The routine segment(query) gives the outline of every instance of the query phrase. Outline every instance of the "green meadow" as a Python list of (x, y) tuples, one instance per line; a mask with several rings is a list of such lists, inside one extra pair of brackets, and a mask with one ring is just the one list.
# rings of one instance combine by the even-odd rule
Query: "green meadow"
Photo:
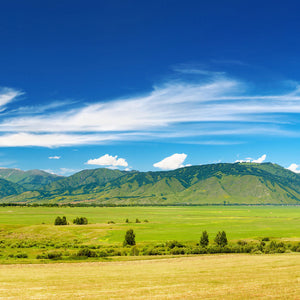
[[(226, 231), (229, 240), (252, 239), (267, 237), (292, 240), (300, 240), (300, 206), (291, 206), (204, 206), (200, 207), (62, 207), (58, 208), (44, 207), (0, 207), (0, 238), (23, 239), (41, 239), (50, 238), (61, 242), (77, 239), (84, 243), (105, 243), (114, 244), (123, 242), (125, 232), (130, 228), (134, 229), (137, 243), (142, 242), (164, 242), (169, 240), (188, 241), (198, 240), (202, 231), (207, 230), (211, 238), (220, 230)], [(54, 226), (54, 221), (57, 216), (66, 216), (70, 226)], [(89, 225), (73, 225), (71, 221), (78, 216), (88, 218)], [(135, 223), (137, 218), (142, 223)], [(107, 224), (112, 220), (115, 224)], [(129, 223), (124, 222), (128, 219)]]

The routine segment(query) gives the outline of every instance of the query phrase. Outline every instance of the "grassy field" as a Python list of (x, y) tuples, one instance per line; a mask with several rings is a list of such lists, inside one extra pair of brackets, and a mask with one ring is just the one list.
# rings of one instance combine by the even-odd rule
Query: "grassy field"
[(252, 255), (234, 254), (236, 255), (209, 255), (193, 257), (182, 257), (174, 259), (169, 259), (100, 263), (90, 263), (34, 265), (0, 265), (0, 298), (11, 299), (300, 299), (300, 254)]
[[(129, 228), (135, 229), (137, 242), (177, 240), (187, 241), (192, 240), (198, 240), (202, 231), (206, 229), (212, 237), (220, 230), (225, 230), (230, 240), (255, 238), (267, 236), (277, 238), (300, 239), (300, 207), (281, 207), (277, 206), (255, 207), (235, 207), (211, 206), (209, 207), (145, 207), (91, 208), (75, 208), (21, 207), (0, 207), (0, 237), (8, 234), (12, 237), (21, 238), (43, 238), (43, 236), (49, 236), (64, 240), (78, 239), (86, 242), (113, 243), (122, 243), (125, 231)], [(65, 226), (53, 226), (55, 217), (65, 215), (71, 224), (73, 219), (78, 216), (82, 216), (88, 218), (90, 224), (86, 226), (71, 225)], [(116, 224), (107, 224), (108, 221), (114, 221)], [(139, 224), (135, 223), (136, 217), (140, 220)], [(131, 223), (125, 223), (127, 217)], [(148, 223), (143, 222), (147, 219)]]
[[(293, 251), (300, 251), (300, 207), (280, 207), (276, 206), (258, 207), (236, 207), (212, 206), (210, 207), (123, 207), (113, 208), (87, 207), (81, 208), (59, 207), (0, 207), (0, 263), (37, 263), (44, 259), (54, 259), (53, 254), (66, 261), (77, 259), (85, 259), (77, 255), (82, 247), (87, 247), (95, 252), (88, 260), (102, 260), (104, 256), (114, 257), (113, 260), (130, 255), (137, 256), (129, 249), (122, 246), (124, 239), (125, 233), (130, 227), (135, 230), (138, 255), (154, 255), (153, 252), (163, 254), (191, 254), (201, 253), (196, 248), (203, 230), (207, 230), (212, 244), (217, 231), (225, 230), (230, 244), (236, 245), (238, 241), (245, 240), (249, 243), (257, 243), (248, 252), (257, 250), (267, 253), (274, 252), (274, 249), (266, 250), (259, 247), (262, 239), (267, 237), (271, 240), (287, 243), (280, 252)], [(184, 252), (171, 252), (171, 245), (166, 252), (166, 241), (173, 241), (173, 239), (186, 244)], [(65, 226), (55, 226), (54, 221), (57, 216), (66, 216), (71, 225)], [(89, 225), (73, 225), (72, 220), (78, 216), (85, 217), (89, 220)], [(142, 223), (134, 222), (138, 218)], [(125, 219), (129, 219), (130, 223), (126, 223)], [(243, 253), (248, 250), (238, 250)], [(107, 223), (114, 220), (113, 224)], [(156, 248), (152, 252), (151, 248)]]

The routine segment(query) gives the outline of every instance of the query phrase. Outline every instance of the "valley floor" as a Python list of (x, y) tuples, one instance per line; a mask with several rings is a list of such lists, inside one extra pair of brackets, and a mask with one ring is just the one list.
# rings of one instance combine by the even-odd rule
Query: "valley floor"
[(24, 265), (17, 264), (13, 265), (0, 265), (0, 298), (11, 299), (259, 299), (300, 299), (300, 254), (296, 253), (288, 254), (257, 255), (237, 254), (193, 256), (152, 260), (112, 262), (64, 263)]

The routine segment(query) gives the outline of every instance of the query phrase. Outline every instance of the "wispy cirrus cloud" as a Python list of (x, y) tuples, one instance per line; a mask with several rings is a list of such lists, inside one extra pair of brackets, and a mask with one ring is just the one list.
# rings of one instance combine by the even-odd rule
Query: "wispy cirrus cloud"
[(6, 88), (0, 88), (0, 111), (3, 110), (3, 107), (17, 98), (17, 97), (23, 95), (21, 94), (25, 94), (23, 92), (10, 88), (4, 87)]
[[(98, 102), (71, 109), (58, 105), (54, 102), (49, 104), (50, 110), (44, 114), (40, 107), (32, 108), (32, 113), (27, 112), (15, 115), (13, 111), (7, 110), (0, 120), (0, 147), (36, 146), (53, 147), (105, 143), (116, 141), (152, 140), (157, 139), (203, 138), (203, 144), (209, 143), (210, 136), (214, 136), (214, 143), (218, 144), (216, 138), (233, 135), (239, 136), (254, 135), (264, 135), (299, 136), (298, 130), (294, 129), (293, 125), (299, 123), (300, 105), (300, 92), (297, 86), (291, 91), (281, 94), (258, 95), (248, 92), (247, 84), (241, 80), (230, 78), (222, 72), (211, 72), (193, 68), (181, 68), (179, 74), (186, 74), (195, 75), (196, 79), (191, 82), (183, 79), (171, 80), (161, 85), (154, 86), (152, 92), (145, 95), (124, 98), (106, 102)], [(16, 92), (6, 93), (2, 100), (3, 105), (8, 103), (21, 93)], [(200, 73), (202, 78), (196, 78)], [(204, 80), (202, 75), (206, 76)]]

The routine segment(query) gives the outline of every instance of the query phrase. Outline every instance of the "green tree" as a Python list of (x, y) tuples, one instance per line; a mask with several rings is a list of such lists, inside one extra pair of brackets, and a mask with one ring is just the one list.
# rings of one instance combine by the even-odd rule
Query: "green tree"
[(205, 231), (207, 230), (203, 231), (200, 239), (200, 246), (205, 247), (207, 247), (209, 243), (209, 237), (207, 231)]
[(123, 246), (128, 246), (126, 245), (134, 246), (136, 244), (135, 239), (135, 235), (133, 229), (129, 229), (129, 231), (128, 229), (125, 235), (125, 239), (123, 243)]
[(226, 246), (228, 243), (228, 242), (225, 231), (219, 232), (221, 231), (219, 231), (216, 236), (214, 240), (216, 244), (222, 247)]
[(73, 220), (73, 223), (79, 225), (87, 225), (88, 223), (88, 221), (86, 217), (75, 217), (77, 218)]
[(54, 224), (57, 225), (68, 225), (66, 217), (64, 215), (62, 218), (58, 216), (55, 220)]
[(53, 224), (57, 225), (61, 225), (61, 218), (59, 216), (55, 219), (55, 223)]

